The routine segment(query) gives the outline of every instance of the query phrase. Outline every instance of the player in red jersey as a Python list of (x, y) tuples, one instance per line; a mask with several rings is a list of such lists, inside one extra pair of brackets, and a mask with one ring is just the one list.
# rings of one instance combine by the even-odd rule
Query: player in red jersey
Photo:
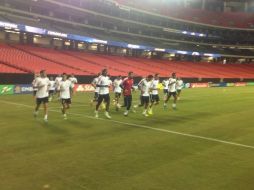
[(131, 107), (132, 101), (132, 91), (134, 82), (133, 77), (133, 72), (129, 72), (128, 75), (129, 76), (125, 78), (122, 83), (121, 86), (123, 90), (124, 102), (125, 107), (126, 105), (126, 111), (124, 113), (125, 116), (127, 116)]

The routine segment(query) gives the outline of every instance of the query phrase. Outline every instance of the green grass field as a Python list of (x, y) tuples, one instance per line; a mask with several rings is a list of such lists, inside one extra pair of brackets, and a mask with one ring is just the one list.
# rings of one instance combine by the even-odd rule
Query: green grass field
[[(43, 123), (42, 110), (37, 120), (32, 117), (34, 100), (30, 95), (0, 96), (1, 109), (0, 114), (0, 190), (81, 190), (85, 189), (92, 190), (254, 190), (254, 87), (234, 87), (226, 88), (189, 89), (183, 90), (182, 99), (178, 103), (178, 109), (173, 111), (170, 105), (168, 110), (162, 109), (162, 103), (154, 109), (154, 115), (148, 118), (141, 115), (142, 109), (138, 109), (136, 114), (132, 113), (127, 117), (123, 117), (123, 110), (117, 112), (112, 108), (111, 114), (113, 118), (109, 120), (105, 119), (104, 115), (100, 113), (100, 119), (93, 118), (94, 109), (88, 105), (92, 94), (76, 94), (73, 100), (73, 106), (68, 115), (68, 120), (63, 120), (61, 115), (59, 102), (50, 103), (49, 123)], [(138, 92), (133, 99), (138, 100)]]

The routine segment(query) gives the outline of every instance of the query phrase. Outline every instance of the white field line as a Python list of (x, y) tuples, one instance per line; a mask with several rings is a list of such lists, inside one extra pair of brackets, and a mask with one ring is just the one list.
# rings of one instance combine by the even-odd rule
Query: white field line
[[(134, 127), (143, 128), (161, 132), (173, 134), (177, 135), (182, 136), (199, 139), (207, 141), (215, 142), (230, 145), (244, 148), (253, 149), (254, 149), (254, 146), (250, 145), (240, 144), (242, 143), (237, 143), (229, 141), (221, 140), (219, 139), (202, 136), (191, 134), (180, 132), (170, 130), (159, 128), (154, 128), (149, 126), (132, 123), (124, 122), (110, 119), (97, 118), (90, 116), (82, 114), (76, 113), (69, 113), (69, 115), (81, 116), (86, 118), (98, 120), (101, 120), (114, 123), (126, 125)], [(21, 106), (29, 108), (33, 108), (33, 106), (17, 103), (15, 103), (7, 101), (3, 101), (1, 100), (0, 102), (12, 105)], [(49, 109), (49, 111), (54, 112), (60, 113), (60, 111), (56, 110)]]

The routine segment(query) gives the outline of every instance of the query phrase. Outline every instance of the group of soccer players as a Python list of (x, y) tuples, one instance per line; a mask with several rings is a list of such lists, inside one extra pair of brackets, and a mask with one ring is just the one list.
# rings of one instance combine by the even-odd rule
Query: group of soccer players
[[(98, 118), (99, 116), (99, 109), (101, 104), (105, 103), (105, 116), (110, 119), (111, 117), (109, 113), (110, 105), (110, 88), (112, 85), (115, 96), (114, 103), (117, 111), (121, 107), (125, 107), (126, 109), (124, 113), (125, 116), (128, 116), (130, 110), (132, 105), (132, 92), (135, 91), (133, 76), (134, 76), (133, 72), (129, 72), (127, 77), (123, 79), (119, 76), (112, 82), (108, 74), (107, 69), (103, 69), (101, 73), (93, 80), (91, 84), (95, 87), (95, 93), (94, 98), (91, 102), (96, 102), (95, 117)], [(140, 104), (132, 106), (135, 108), (140, 107), (144, 107), (143, 115), (147, 117), (148, 116), (153, 114), (153, 106), (158, 105), (160, 101), (159, 94), (159, 85), (160, 83), (159, 74), (149, 75), (138, 83), (138, 88), (141, 92), (140, 99)], [(172, 95), (174, 98), (172, 106), (176, 110), (176, 103), (178, 99), (179, 101), (181, 91), (183, 87), (183, 81), (179, 78), (177, 78), (175, 73), (172, 73), (169, 79), (163, 80), (162, 84), (164, 89), (164, 108), (166, 108), (169, 100)], [(119, 102), (122, 93), (123, 94), (124, 104), (121, 106)]]
[[(126, 78), (122, 79), (120, 75), (112, 82), (108, 73), (107, 69), (103, 69), (91, 83), (95, 90), (94, 98), (90, 103), (96, 103), (95, 110), (95, 117), (98, 118), (101, 105), (105, 106), (105, 115), (109, 120), (111, 117), (109, 113), (110, 107), (110, 88), (113, 87), (113, 92), (115, 93), (114, 104), (117, 111), (122, 107), (125, 107), (124, 116), (128, 116), (132, 106), (132, 92), (138, 89), (140, 90), (140, 105), (134, 105), (132, 110), (136, 113), (135, 108), (142, 107), (145, 109), (142, 113), (146, 117), (153, 114), (153, 107), (159, 104), (160, 100), (159, 93), (159, 87), (160, 81), (159, 74), (149, 75), (138, 83), (138, 87), (135, 88), (133, 79), (134, 75), (134, 72), (129, 72)], [(52, 77), (48, 78), (44, 69), (39, 74), (35, 75), (33, 82), (34, 94), (36, 98), (36, 105), (34, 113), (34, 116), (37, 117), (40, 106), (42, 103), (44, 107), (44, 120), (48, 122), (48, 102), (52, 100), (55, 94), (57, 94), (60, 101), (61, 99), (62, 108), (61, 108), (64, 119), (67, 119), (66, 111), (70, 108), (74, 85), (77, 83), (77, 79), (72, 75), (69, 76), (65, 73), (57, 76), (54, 81)], [(176, 110), (176, 103), (180, 96), (181, 90), (183, 87), (183, 81), (179, 78), (177, 78), (175, 73), (173, 73), (169, 78), (162, 81), (162, 83), (164, 90), (164, 108), (166, 108), (169, 100), (172, 95), (174, 98), (172, 106)], [(120, 104), (121, 95), (123, 95), (123, 105)]]
[(54, 94), (57, 94), (59, 100), (61, 100), (62, 108), (61, 108), (64, 119), (67, 119), (67, 116), (66, 111), (70, 108), (71, 102), (71, 98), (73, 91), (74, 84), (77, 83), (77, 79), (75, 78), (73, 74), (69, 76), (65, 73), (61, 74), (63, 75), (58, 75), (54, 81), (52, 77), (48, 78), (45, 70), (41, 70), (39, 74), (36, 74), (32, 83), (34, 91), (34, 95), (36, 98), (36, 106), (34, 112), (34, 117), (37, 117), (39, 108), (42, 103), (44, 107), (44, 121), (47, 122), (48, 120), (48, 102), (52, 100)]

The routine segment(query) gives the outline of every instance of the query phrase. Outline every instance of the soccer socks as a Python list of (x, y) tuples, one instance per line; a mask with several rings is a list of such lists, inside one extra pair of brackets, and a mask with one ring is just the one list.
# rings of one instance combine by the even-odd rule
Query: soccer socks
[(172, 105), (173, 110), (174, 109), (176, 109), (176, 104), (174, 102)]
[(48, 120), (48, 115), (45, 115), (44, 117), (44, 121), (47, 122)]
[(95, 118), (96, 118), (100, 117), (98, 115), (98, 111), (95, 111)]

